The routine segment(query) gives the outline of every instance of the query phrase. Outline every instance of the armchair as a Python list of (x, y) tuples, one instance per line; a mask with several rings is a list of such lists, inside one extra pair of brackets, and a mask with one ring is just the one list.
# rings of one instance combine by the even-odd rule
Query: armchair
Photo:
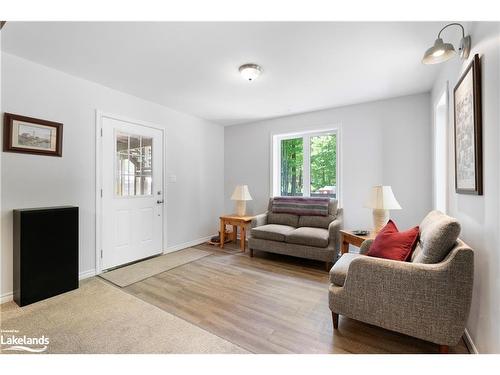
[[(438, 344), (441, 352), (447, 352), (449, 346), (457, 344), (463, 334), (468, 316), (471, 302), (473, 278), (473, 250), (459, 239), (455, 239), (451, 249), (442, 261), (435, 263), (417, 263), (418, 255), (413, 257), (413, 262), (403, 262), (365, 256), (373, 240), (364, 241), (358, 254), (344, 254), (330, 271), (329, 304), (332, 314), (334, 329), (338, 329), (338, 314)], [(428, 251), (424, 243), (417, 248), (417, 252)]]

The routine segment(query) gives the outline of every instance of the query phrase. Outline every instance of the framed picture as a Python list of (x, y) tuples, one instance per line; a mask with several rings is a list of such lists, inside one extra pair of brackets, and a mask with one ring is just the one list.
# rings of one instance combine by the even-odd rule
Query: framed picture
[(473, 60), (467, 68), (458, 82), (454, 89), (454, 129), (455, 151), (455, 187), (457, 193), (483, 195), (482, 156), (482, 132), (481, 99), (481, 82), (480, 59), (476, 53)]
[(63, 124), (34, 118), (32, 118), (8, 113), (4, 113), (4, 151), (9, 152), (14, 152), (53, 156), (62, 156), (62, 138)]

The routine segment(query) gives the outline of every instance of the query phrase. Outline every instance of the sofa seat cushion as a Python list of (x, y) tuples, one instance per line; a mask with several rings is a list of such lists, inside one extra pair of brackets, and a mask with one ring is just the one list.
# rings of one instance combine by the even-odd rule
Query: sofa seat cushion
[(329, 273), (330, 282), (338, 286), (343, 286), (346, 278), (349, 266), (353, 259), (364, 256), (365, 255), (354, 253), (345, 253), (340, 257), (331, 269)]
[(275, 224), (268, 224), (251, 229), (251, 236), (255, 238), (267, 240), (278, 241), (285, 242), (285, 236), (295, 230), (295, 227), (285, 225)]
[(324, 248), (328, 246), (329, 240), (329, 234), (328, 230), (322, 228), (304, 227), (300, 227), (287, 234), (285, 237), (285, 242), (296, 244), (316, 247), (320, 247)]

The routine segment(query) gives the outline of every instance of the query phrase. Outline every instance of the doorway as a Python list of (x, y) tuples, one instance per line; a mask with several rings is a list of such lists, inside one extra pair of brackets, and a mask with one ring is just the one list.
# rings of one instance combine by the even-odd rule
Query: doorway
[(164, 164), (165, 146), (163, 129), (149, 124), (98, 113), (97, 120), (98, 155), (97, 164), (97, 188), (98, 221), (96, 237), (97, 249), (97, 259), (96, 263), (97, 273), (112, 268), (163, 253), (164, 237)]

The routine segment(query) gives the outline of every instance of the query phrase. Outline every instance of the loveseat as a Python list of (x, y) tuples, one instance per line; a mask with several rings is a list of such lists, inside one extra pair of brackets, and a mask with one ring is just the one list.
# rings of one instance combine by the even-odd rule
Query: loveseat
[(339, 203), (335, 199), (295, 197), (276, 197), (269, 200), (268, 209), (266, 213), (258, 215), (252, 220), (249, 241), (250, 256), (254, 256), (252, 251), (257, 250), (294, 256), (298, 257), (324, 261), (328, 270), (335, 261), (339, 250), (339, 231), (342, 227), (343, 221), (343, 209), (337, 207)]
[(419, 226), (420, 238), (410, 261), (398, 261), (367, 256), (373, 240), (367, 240), (362, 243), (359, 254), (351, 253), (344, 253), (330, 271), (329, 304), (332, 314), (334, 329), (338, 329), (338, 320), (339, 314), (367, 323), (412, 336), (438, 344), (441, 352), (447, 352), (449, 347), (457, 344), (463, 334), (470, 310), (473, 281), (473, 250), (459, 239), (460, 226), (457, 220), (437, 211), (432, 211), (423, 220)]

